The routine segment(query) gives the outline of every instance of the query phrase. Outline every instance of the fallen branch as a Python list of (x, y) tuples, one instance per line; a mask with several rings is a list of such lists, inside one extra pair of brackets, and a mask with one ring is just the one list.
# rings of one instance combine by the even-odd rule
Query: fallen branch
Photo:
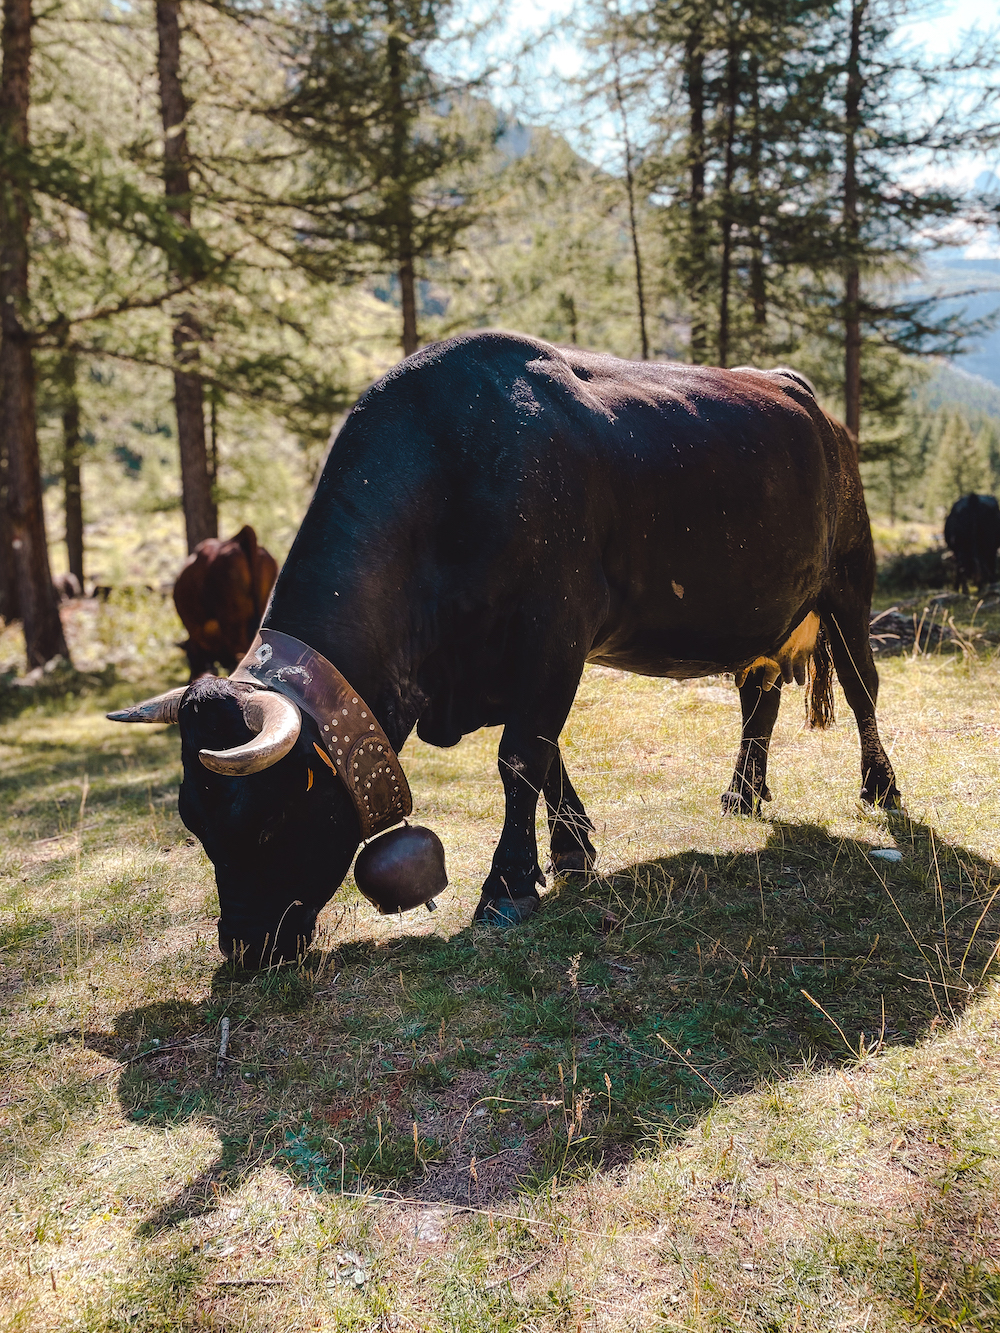
[(712, 1091), (714, 1096), (719, 1097), (722, 1095), (712, 1082), (708, 1079), (678, 1050), (660, 1033), (657, 1031), (656, 1035), (661, 1042), (693, 1073)]
[(220, 1044), (217, 1060), (216, 1073), (216, 1077), (221, 1077), (223, 1070), (223, 1062), (226, 1058), (230, 1031), (230, 1021), (229, 1017), (223, 1017), (221, 1021)]
[(213, 1285), (220, 1286), (272, 1285), (288, 1285), (286, 1280), (271, 1278), (262, 1278), (247, 1277), (245, 1278), (231, 1278), (217, 1279)]
[(543, 1262), (545, 1255), (542, 1255), (524, 1266), (515, 1273), (485, 1285), (484, 1290), (489, 1291), (519, 1279)]

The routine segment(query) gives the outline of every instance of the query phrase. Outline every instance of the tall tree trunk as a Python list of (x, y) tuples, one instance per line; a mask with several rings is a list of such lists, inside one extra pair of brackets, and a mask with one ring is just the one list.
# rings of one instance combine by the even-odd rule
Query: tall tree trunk
[(612, 53), (615, 65), (614, 91), (622, 127), (630, 233), (633, 250), (638, 319), (642, 361), (649, 360), (649, 346), (647, 332), (643, 273), (636, 215), (633, 158), (626, 109), (621, 84), (617, 52)]
[(735, 29), (732, 24), (729, 31), (726, 86), (725, 157), (723, 194), (722, 239), (720, 270), (720, 285), (718, 347), (719, 365), (724, 368), (728, 365), (730, 336), (730, 313), (729, 309), (732, 255), (733, 213), (733, 186), (735, 171), (735, 135), (738, 92), (739, 51)]
[(689, 238), (692, 317), (690, 340), (691, 359), (696, 364), (705, 362), (708, 354), (708, 337), (705, 319), (707, 276), (707, 237), (704, 210), (706, 165), (705, 161), (704, 68), (703, 36), (700, 21), (695, 19), (689, 29), (685, 46), (685, 78), (689, 107), (689, 125), (688, 148), (690, 181), (689, 188)]
[(401, 344), (404, 357), (408, 356), (417, 350), (419, 346), (416, 309), (416, 284), (411, 232), (404, 224), (400, 234), (400, 259), (398, 271), (401, 295), (402, 319), (402, 333)]
[(210, 392), (210, 424), (209, 447), (209, 470), (213, 493), (217, 493), (218, 481), (218, 411), (220, 394), (214, 387)]
[[(0, 435), (7, 449), (7, 521), (3, 539), (10, 552), (29, 668), (42, 665), (57, 655), (69, 656), (51, 578), (45, 530), (40, 465), (36, 428), (34, 369), (30, 336), (22, 321), (28, 304), (28, 201), (16, 180), (0, 177)], [(0, 77), (0, 132), (10, 145), (27, 148), (33, 13), (30, 0), (3, 0), (3, 62)]]
[[(4, 434), (0, 433), (0, 619), (7, 623), (20, 619), (20, 605), (17, 592), (16, 569), (14, 559), (12, 525), (9, 504), (9, 466), (7, 442)], [(0, 378), (0, 405), (3, 400), (3, 382)], [(0, 348), (0, 360), (2, 360), (2, 348)], [(0, 189), (4, 188), (0, 180)]]
[(845, 104), (845, 164), (843, 190), (843, 214), (845, 258), (844, 320), (845, 344), (844, 379), (845, 423), (856, 436), (860, 436), (861, 370), (860, 270), (857, 163), (857, 137), (860, 126), (860, 115), (863, 81), (861, 70), (861, 33), (868, 0), (852, 0), (850, 37)]
[[(218, 536), (218, 517), (208, 468), (205, 433), (203, 385), (199, 370), (202, 329), (193, 312), (185, 311), (178, 316), (173, 331), (175, 404), (181, 472), (182, 495), (188, 551), (205, 538)], [(188, 107), (180, 79), (180, 0), (156, 0), (159, 93), (164, 140), (163, 172), (165, 193), (172, 212), (187, 226), (191, 226), (189, 156), (185, 125)]]
[(59, 359), (58, 372), (62, 401), (63, 449), (62, 465), (64, 497), (65, 533), (69, 572), (75, 576), (83, 589), (84, 573), (84, 545), (81, 470), (82, 443), (80, 433), (80, 406), (77, 388), (77, 357), (73, 352), (64, 351)]
[[(401, 347), (405, 357), (419, 349), (417, 321), (416, 282), (413, 234), (413, 210), (412, 197), (407, 184), (406, 160), (412, 119), (403, 92), (403, 66), (405, 51), (403, 39), (391, 30), (387, 44), (388, 65), (391, 96), (392, 152), (396, 195), (394, 209), (396, 220), (397, 273), (400, 285), (402, 317)], [(390, 3), (387, 7), (387, 16), (390, 26), (396, 21), (394, 7)]]
[(761, 143), (759, 76), (759, 59), (755, 54), (750, 61), (751, 126), (749, 160), (749, 202), (751, 210), (749, 284), (753, 314), (755, 355), (760, 357), (767, 321), (767, 301), (761, 217), (762, 210), (760, 197)]

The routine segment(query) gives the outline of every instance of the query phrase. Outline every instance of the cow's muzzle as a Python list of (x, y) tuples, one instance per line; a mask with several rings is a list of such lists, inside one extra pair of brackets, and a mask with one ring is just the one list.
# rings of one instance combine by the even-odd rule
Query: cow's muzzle
[(227, 960), (251, 970), (256, 970), (300, 961), (308, 951), (314, 934), (318, 912), (295, 900), (270, 929), (261, 929), (259, 923), (242, 920), (230, 914), (223, 915), (218, 922), (218, 938), (220, 951)]

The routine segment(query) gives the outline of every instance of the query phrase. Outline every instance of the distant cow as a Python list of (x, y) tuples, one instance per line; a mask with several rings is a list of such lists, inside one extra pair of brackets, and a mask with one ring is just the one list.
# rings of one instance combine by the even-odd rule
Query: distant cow
[(997, 581), (997, 553), (1000, 546), (1000, 506), (995, 496), (971, 493), (955, 502), (946, 520), (944, 530), (945, 542), (954, 555), (956, 562), (955, 587), (966, 592), (971, 581), (979, 588)]
[(81, 582), (73, 572), (66, 572), (53, 577), (52, 581), (58, 602), (76, 599), (82, 596)]
[(206, 673), (213, 673), (216, 663), (231, 672), (250, 647), (277, 576), (277, 563), (265, 548), (258, 544), (254, 528), (245, 525), (237, 535), (227, 540), (209, 539), (200, 542), (182, 568), (173, 588), (175, 606), (189, 636), (183, 647), (188, 657), (191, 681)]

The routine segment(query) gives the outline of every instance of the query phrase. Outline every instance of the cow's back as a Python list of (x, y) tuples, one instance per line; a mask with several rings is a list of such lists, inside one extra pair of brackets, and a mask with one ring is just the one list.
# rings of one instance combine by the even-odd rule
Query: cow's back
[[(806, 384), (793, 375), (621, 361), (505, 334), (478, 334), (428, 348), (403, 362), (366, 393), (349, 416), (331, 451), (313, 501), (274, 593), (276, 609), (333, 640), (348, 659), (367, 631), (340, 608), (363, 605), (386, 651), (390, 630), (373, 608), (422, 609), (425, 624), (462, 626), (462, 652), (472, 656), (483, 642), (494, 658), (545, 618), (564, 625), (571, 642), (585, 641), (590, 658), (653, 674), (688, 674), (778, 646), (817, 600), (837, 549), (857, 544), (866, 577), (874, 568), (857, 463), (849, 435), (823, 413)], [(331, 594), (317, 607), (316, 589), (328, 582)], [(476, 665), (487, 672), (486, 652)]]

